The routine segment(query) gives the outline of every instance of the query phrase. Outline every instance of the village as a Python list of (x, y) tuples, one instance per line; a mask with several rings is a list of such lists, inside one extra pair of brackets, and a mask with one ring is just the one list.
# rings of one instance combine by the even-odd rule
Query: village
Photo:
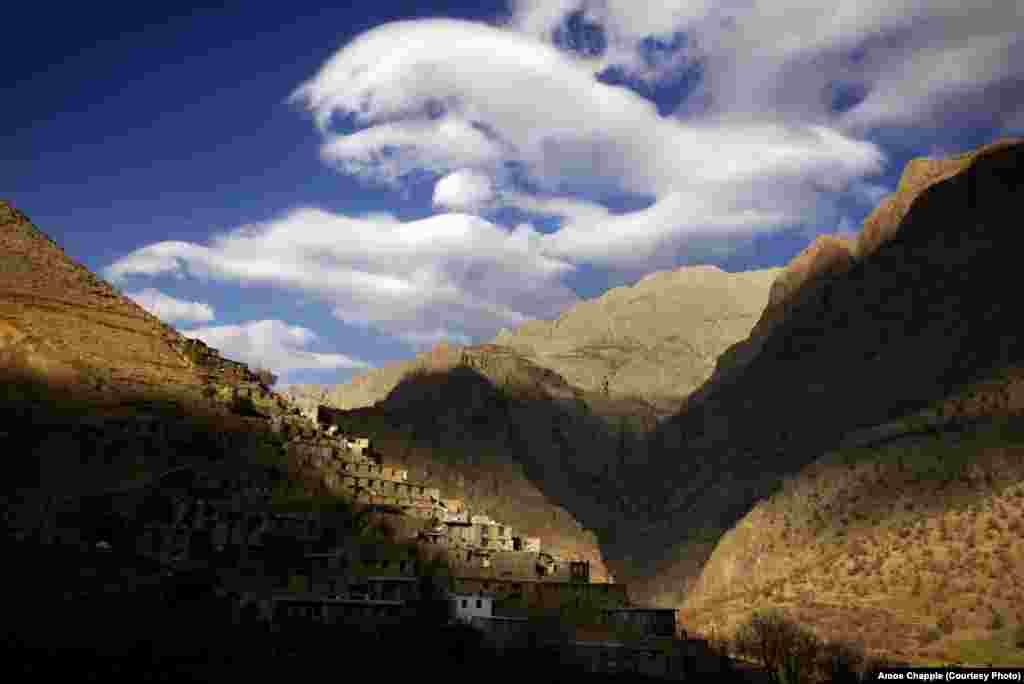
[[(280, 414), (270, 419), (271, 429), (282, 436), (290, 459), (314, 465), (330, 495), (349, 504), (343, 513), (318, 510), (289, 510), (276, 499), (272, 470), (258, 466), (181, 466), (162, 473), (126, 517), (134, 522), (118, 539), (99, 539), (92, 553), (130, 545), (133, 554), (171, 572), (214, 571), (221, 595), (230, 600), (233, 624), (260, 625), (270, 633), (345, 625), (372, 634), (411, 618), (430, 604), (443, 606), (442, 624), (472, 626), (493, 649), (556, 648), (563, 660), (601, 673), (625, 670), (672, 678), (709, 658), (706, 643), (688, 638), (677, 623), (675, 610), (631, 605), (625, 584), (592, 581), (589, 561), (548, 553), (541, 538), (521, 535), (510, 526), (434, 488), (409, 480), (407, 471), (384, 462), (367, 438), (342, 434), (327, 420)], [(561, 640), (538, 644), (530, 632), (531, 616), (557, 617), (574, 608), (592, 617), (562, 633)], [(86, 543), (74, 524), (62, 524), (58, 505), (43, 532), (47, 541), (73, 545)], [(386, 537), (351, 528), (352, 515), (383, 522), (390, 532)]]

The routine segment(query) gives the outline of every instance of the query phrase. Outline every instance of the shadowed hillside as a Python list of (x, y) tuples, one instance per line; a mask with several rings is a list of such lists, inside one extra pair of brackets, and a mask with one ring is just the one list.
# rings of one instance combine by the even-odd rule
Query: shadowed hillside
[(12, 496), (5, 511), (15, 517), (43, 515), (50, 499), (141, 487), (166, 470), (186, 465), (218, 462), (240, 455), (277, 462), (282, 440), (271, 434), (268, 418), (292, 413), (294, 409), (267, 388), (246, 365), (222, 358), (216, 350), (184, 337), (65, 254), (61, 248), (11, 205), (0, 201), (0, 447), (10, 463), (1, 489)]
[[(803, 519), (750, 517), (724, 540), (694, 588), (692, 584), (710, 550), (704, 526), (726, 530), (787, 479), (857, 434), (895, 436), (921, 430), (898, 422), (931, 407), (920, 419), (942, 432), (954, 416), (1006, 416), (1021, 413), (1019, 372), (1024, 351), (1014, 331), (1022, 313), (1022, 302), (1006, 279), (1015, 263), (1013, 211), (1021, 192), (1024, 144), (997, 144), (960, 158), (955, 173), (941, 163), (944, 177), (919, 193), (888, 238), (864, 256), (808, 279), (785, 316), (773, 322), (746, 365), (711, 382), (687, 408), (653, 435), (650, 477), (628, 484), (631, 490), (657, 491), (655, 508), (666, 522), (644, 540), (643, 558), (662, 559), (661, 570), (638, 593), (672, 605), (682, 603), (692, 586), (687, 606), (710, 625), (719, 601), (727, 602), (736, 577), (746, 573), (758, 591), (774, 593), (773, 582), (815, 594), (828, 585), (788, 578), (786, 567), (839, 579), (836, 568), (852, 558), (876, 560), (890, 538), (879, 526), (907, 527), (907, 508), (892, 512), (877, 497), (929, 513), (909, 524), (923, 528), (955, 513), (941, 503), (949, 491), (933, 491), (934, 478), (897, 477), (900, 450), (938, 466), (946, 480), (967, 477), (961, 494), (981, 506), (1004, 506), (1003, 489), (1021, 480), (1013, 429), (981, 428), (980, 442), (995, 452), (979, 451), (977, 440), (946, 448), (944, 439), (923, 437), (856, 458), (863, 463), (826, 508), (821, 492), (810, 507), (825, 519), (807, 527)], [(858, 599), (854, 583), (835, 589), (862, 609), (901, 593), (909, 580), (889, 577), (893, 594), (874, 587)], [(831, 533), (849, 524), (849, 537), (880, 545), (869, 552)], [(886, 632), (873, 612), (869, 630), (877, 642)], [(812, 552), (799, 545), (818, 532), (827, 535)], [(1011, 557), (1003, 570), (1019, 581), (1020, 568)], [(929, 620), (912, 610), (901, 618), (925, 625)], [(757, 567), (778, 568), (762, 576), (749, 570), (754, 559)], [(837, 608), (835, 625), (854, 617)], [(1004, 610), (1014, 595), (990, 603)], [(747, 595), (744, 610), (759, 605)], [(996, 547), (1010, 538), (995, 536)], [(886, 495), (871, 489), (888, 486)]]
[(413, 480), (422, 481), (466, 502), (473, 510), (484, 510), (526, 535), (544, 538), (545, 549), (561, 556), (591, 560), (592, 574), (599, 582), (608, 576), (599, 546), (615, 534), (615, 521), (635, 510), (636, 502), (626, 493), (608, 486), (620, 473), (634, 466), (626, 458), (640, 437), (611, 430), (603, 419), (589, 413), (584, 402), (567, 399), (573, 396), (571, 388), (549, 370), (532, 367), (540, 383), (498, 386), (473, 365), (473, 357), (466, 357), (467, 363), (445, 371), (410, 372), (376, 407), (330, 412), (333, 420), (349, 433), (368, 434), (386, 462), (399, 462)]

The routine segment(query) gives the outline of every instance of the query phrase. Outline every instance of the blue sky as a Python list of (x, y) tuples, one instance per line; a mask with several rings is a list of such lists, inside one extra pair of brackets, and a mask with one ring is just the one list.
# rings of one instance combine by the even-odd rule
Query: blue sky
[(6, 10), (0, 93), (0, 197), (11, 200), (76, 258), (186, 334), (202, 338), (229, 356), (277, 370), (284, 382), (341, 382), (366, 367), (408, 357), (442, 339), (479, 342), (531, 318), (551, 318), (575, 302), (657, 270), (705, 262), (733, 271), (783, 264), (818, 234), (855, 230), (912, 157), (950, 155), (1006, 135), (1024, 134), (1024, 75), (1024, 15), (1012, 0), (966, 10), (950, 0), (865, 0), (861, 2), (782, 0), (526, 0), (519, 2), (376, 2), (338, 5), (231, 3), (222, 9), (185, 11), (182, 4), (27, 6)]

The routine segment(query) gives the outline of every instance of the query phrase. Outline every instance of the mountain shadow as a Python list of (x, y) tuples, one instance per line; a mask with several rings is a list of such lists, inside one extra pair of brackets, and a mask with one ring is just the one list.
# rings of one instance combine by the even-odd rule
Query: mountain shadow
[(396, 462), (409, 469), (409, 478), (440, 488), (446, 496), (463, 499), (471, 509), (484, 511), (526, 535), (542, 537), (545, 551), (590, 560), (595, 580), (608, 576), (602, 548), (614, 541), (623, 520), (639, 514), (643, 493), (625, 491), (617, 485), (627, 471), (643, 466), (635, 460), (643, 435), (591, 412), (586, 402), (572, 400), (558, 394), (566, 389), (553, 372), (536, 369), (548, 376), (547, 384), (518, 385), (511, 383), (499, 386), (479, 370), (465, 363), (446, 370), (409, 372), (382, 401), (373, 407), (348, 410), (321, 408), (344, 432), (369, 435), (385, 462)]
[[(1010, 140), (957, 159), (956, 168), (943, 168), (944, 177), (916, 196), (889, 235), (855, 260), (816, 279), (757, 343), (760, 349), (734, 370), (710, 381), (684, 410), (652, 434), (649, 469), (627, 489), (652, 492), (653, 517), (663, 520), (633, 547), (649, 569), (662, 561), (660, 577), (651, 577), (646, 590), (638, 583), (639, 594), (677, 605), (684, 600), (714, 546), (690, 531), (704, 526), (721, 534), (813, 461), (861, 431), (892, 424), (899, 435), (899, 421), (932, 408), (926, 419), (947, 425), (965, 412), (977, 417), (1012, 414), (1024, 408), (1018, 400), (1006, 401), (1009, 388), (1019, 391), (1018, 369), (1024, 364), (1024, 346), (1015, 331), (1024, 309), (1010, 278), (1016, 266), (1014, 218), (1024, 180), (1024, 144)], [(703, 599), (725, 596), (727, 582), (702, 580)], [(922, 430), (903, 426), (903, 434)]]

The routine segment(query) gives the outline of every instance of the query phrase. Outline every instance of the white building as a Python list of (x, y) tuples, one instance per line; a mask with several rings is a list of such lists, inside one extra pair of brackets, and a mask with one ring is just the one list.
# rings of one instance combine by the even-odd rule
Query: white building
[(489, 618), (493, 616), (493, 597), (480, 594), (472, 594), (454, 593), (449, 595), (450, 613), (453, 620), (461, 622), (469, 623), (473, 617), (482, 617)]

